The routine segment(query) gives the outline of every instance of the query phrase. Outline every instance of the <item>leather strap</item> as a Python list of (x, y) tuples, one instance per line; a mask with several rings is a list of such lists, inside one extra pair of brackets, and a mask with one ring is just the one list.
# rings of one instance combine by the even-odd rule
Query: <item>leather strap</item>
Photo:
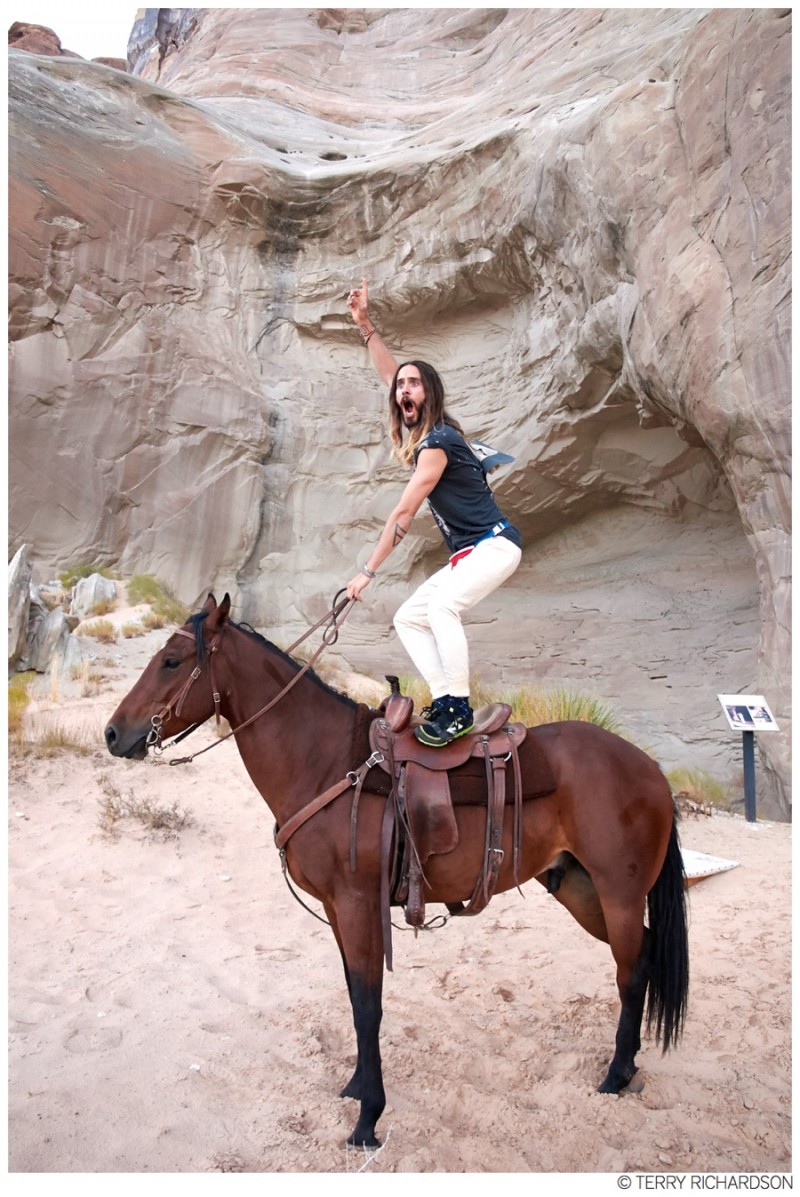
[(513, 856), (514, 880), (516, 887), (520, 889), (519, 871), (521, 852), (522, 826), (522, 811), (523, 803), (521, 767), (516, 743), (511, 739), (511, 754), (513, 769), (515, 792), (514, 827), (513, 840)]
[(505, 758), (491, 755), (487, 738), (482, 737), (488, 786), (487, 815), (484, 860), (483, 867), (468, 905), (461, 913), (468, 916), (480, 913), (488, 904), (494, 892), (504, 855), (502, 845), (505, 798)]
[(382, 822), (380, 852), (380, 884), (381, 894), (380, 898), (382, 933), (386, 971), (392, 971), (392, 942), (390, 880), (392, 869), (391, 855), (393, 835), (395, 826), (395, 793), (394, 789), (386, 803)]
[(276, 825), (274, 837), (276, 846), (279, 850), (283, 848), (293, 834), (307, 821), (346, 790), (352, 787), (353, 783), (350, 777), (346, 777), (325, 791), (293, 816), (279, 830)]

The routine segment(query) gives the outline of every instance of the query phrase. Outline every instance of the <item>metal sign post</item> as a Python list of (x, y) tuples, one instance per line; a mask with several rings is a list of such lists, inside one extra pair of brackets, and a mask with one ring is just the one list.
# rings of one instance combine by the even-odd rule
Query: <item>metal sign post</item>
[(742, 731), (745, 817), (748, 822), (756, 823), (755, 741), (755, 731), (778, 731), (779, 729), (763, 696), (759, 695), (717, 695), (731, 729)]
[(744, 800), (745, 804), (745, 817), (748, 822), (756, 822), (755, 754), (755, 735), (753, 731), (745, 731), (742, 733), (743, 743)]

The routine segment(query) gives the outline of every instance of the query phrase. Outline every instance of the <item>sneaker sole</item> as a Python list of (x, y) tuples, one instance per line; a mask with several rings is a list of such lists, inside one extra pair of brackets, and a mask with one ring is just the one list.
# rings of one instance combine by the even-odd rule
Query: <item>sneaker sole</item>
[(415, 736), (419, 742), (427, 746), (434, 747), (443, 747), (457, 739), (467, 734), (472, 731), (474, 727), (474, 723), (470, 723), (469, 727), (465, 728), (454, 735), (447, 738), (435, 737), (429, 737), (425, 732), (424, 726), (419, 727), (415, 732)]

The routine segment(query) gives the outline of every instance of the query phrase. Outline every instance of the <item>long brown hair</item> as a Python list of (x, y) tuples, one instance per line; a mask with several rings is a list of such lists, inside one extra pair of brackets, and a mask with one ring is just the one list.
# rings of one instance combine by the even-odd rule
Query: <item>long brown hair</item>
[[(445, 423), (463, 435), (463, 431), (457, 421), (448, 414), (445, 408), (445, 394), (443, 381), (436, 369), (426, 362), (419, 360), (409, 360), (398, 365), (389, 392), (389, 412), (390, 430), (394, 456), (406, 466), (414, 465), (415, 454), (421, 442), (434, 426)], [(421, 413), (422, 418), (418, 426), (411, 430), (407, 442), (403, 443), (404, 426), (400, 408), (396, 401), (397, 376), (405, 366), (412, 366), (418, 369), (426, 398)]]

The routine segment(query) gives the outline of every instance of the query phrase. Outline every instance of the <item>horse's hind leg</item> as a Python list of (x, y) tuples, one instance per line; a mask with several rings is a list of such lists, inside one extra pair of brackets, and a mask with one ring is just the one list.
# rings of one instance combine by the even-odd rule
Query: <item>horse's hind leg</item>
[(555, 868), (536, 877), (570, 913), (585, 930), (599, 940), (610, 944), (617, 967), (617, 983), (621, 1001), (621, 1009), (617, 1028), (615, 1053), (599, 1091), (617, 1093), (629, 1083), (636, 1071), (635, 1057), (640, 1048), (641, 1026), (648, 984), (649, 972), (646, 952), (647, 940), (642, 915), (632, 914), (629, 908), (619, 909), (609, 902), (603, 904), (592, 879), (580, 863), (569, 853), (563, 853)]
[(635, 1059), (641, 1045), (641, 1026), (649, 979), (648, 938), (643, 921), (643, 911), (605, 907), (605, 915), (611, 949), (617, 966), (617, 983), (621, 1004), (615, 1043), (615, 1052), (605, 1077), (599, 1088), (599, 1092), (618, 1093), (629, 1084), (637, 1070)]

